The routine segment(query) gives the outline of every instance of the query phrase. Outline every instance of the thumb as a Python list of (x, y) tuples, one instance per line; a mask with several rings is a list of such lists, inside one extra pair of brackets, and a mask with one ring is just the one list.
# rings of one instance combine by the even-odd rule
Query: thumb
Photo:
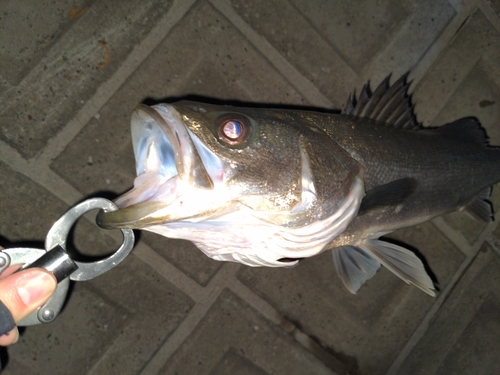
[(57, 286), (57, 282), (53, 274), (41, 268), (34, 268), (21, 271), (13, 274), (5, 278), (0, 280), (0, 299), (10, 311), (15, 322), (20, 321), (46, 302), (53, 293)]

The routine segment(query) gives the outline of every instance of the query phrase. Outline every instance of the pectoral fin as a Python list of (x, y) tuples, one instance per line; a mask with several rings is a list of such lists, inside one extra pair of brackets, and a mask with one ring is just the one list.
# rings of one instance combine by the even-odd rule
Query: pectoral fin
[(368, 253), (356, 246), (343, 246), (332, 250), (332, 254), (336, 271), (344, 284), (351, 293), (355, 294), (366, 281), (375, 275), (380, 266), (380, 262)]
[(332, 254), (336, 271), (344, 284), (351, 293), (355, 294), (366, 281), (375, 275), (381, 264), (383, 265), (407, 283), (413, 284), (431, 296), (435, 296), (434, 288), (434, 284), (427, 273), (421, 260), (412, 252), (400, 246), (380, 240), (368, 239), (356, 246), (345, 246), (332, 249)]
[(366, 194), (361, 203), (358, 216), (363, 214), (376, 208), (400, 205), (413, 194), (417, 187), (418, 183), (416, 179), (412, 178), (404, 178), (392, 181), (386, 184), (375, 187), (366, 192)]
[(360, 245), (360, 247), (374, 257), (388, 269), (407, 283), (413, 284), (429, 295), (435, 296), (435, 290), (433, 282), (427, 273), (421, 260), (412, 252), (400, 246), (384, 241), (373, 239), (366, 239)]

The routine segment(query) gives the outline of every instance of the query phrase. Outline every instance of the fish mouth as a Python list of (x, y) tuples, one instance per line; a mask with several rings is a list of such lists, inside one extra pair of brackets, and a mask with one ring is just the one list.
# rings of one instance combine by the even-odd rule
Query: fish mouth
[(188, 208), (182, 212), (178, 206), (184, 202), (178, 200), (188, 192), (199, 191), (209, 191), (214, 189), (214, 182), (220, 182), (220, 176), (225, 169), (224, 162), (206, 147), (203, 143), (183, 122), (181, 114), (171, 105), (161, 104), (150, 107), (140, 104), (132, 114), (131, 123), (132, 140), (136, 162), (136, 178), (132, 189), (115, 200), (118, 210), (106, 212), (100, 210), (96, 220), (99, 226), (106, 229), (128, 228), (135, 229), (177, 220), (194, 215)]

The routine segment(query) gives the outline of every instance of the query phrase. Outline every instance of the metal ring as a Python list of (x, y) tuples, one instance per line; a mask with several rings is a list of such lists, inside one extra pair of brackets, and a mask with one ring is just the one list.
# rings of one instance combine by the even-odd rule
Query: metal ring
[[(77, 220), (86, 213), (95, 209), (102, 209), (105, 211), (113, 211), (119, 209), (114, 203), (104, 198), (91, 198), (75, 206), (68, 211), (52, 226), (47, 235), (45, 243), (45, 247), (48, 251), (57, 245), (59, 245), (66, 249), (67, 237), (72, 227)], [(90, 280), (108, 271), (116, 266), (128, 256), (134, 245), (134, 235), (132, 229), (120, 229), (123, 235), (123, 242), (118, 250), (107, 258), (94, 262), (81, 262), (75, 261), (79, 268), (69, 276), (71, 280), (79, 281)]]
[(11, 259), (8, 253), (3, 251), (0, 251), (0, 274), (7, 268), (9, 267), (11, 263)]

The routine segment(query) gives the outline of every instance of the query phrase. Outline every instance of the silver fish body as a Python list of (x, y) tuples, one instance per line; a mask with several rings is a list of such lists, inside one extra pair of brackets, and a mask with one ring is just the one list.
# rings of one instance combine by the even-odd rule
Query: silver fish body
[(491, 203), (487, 200), (493, 184), (500, 180), (500, 151), (487, 146), (485, 135), (476, 119), (468, 117), (435, 129), (424, 129), (415, 121), (405, 76), (391, 86), (387, 77), (372, 95), (366, 85), (358, 101), (349, 99), (343, 114), (291, 110), (231, 107), (189, 102), (138, 107), (132, 117), (132, 133), (137, 172), (134, 189), (115, 200), (121, 210), (98, 214), (98, 224), (106, 228), (141, 228), (169, 237), (191, 240), (207, 255), (217, 260), (234, 261), (253, 266), (291, 267), (301, 259), (331, 249), (336, 270), (347, 288), (353, 293), (383, 265), (407, 282), (434, 296), (434, 285), (417, 256), (403, 247), (378, 239), (383, 235), (397, 229), (417, 224), (451, 211), (465, 209), (480, 220), (487, 221), (492, 219)]

